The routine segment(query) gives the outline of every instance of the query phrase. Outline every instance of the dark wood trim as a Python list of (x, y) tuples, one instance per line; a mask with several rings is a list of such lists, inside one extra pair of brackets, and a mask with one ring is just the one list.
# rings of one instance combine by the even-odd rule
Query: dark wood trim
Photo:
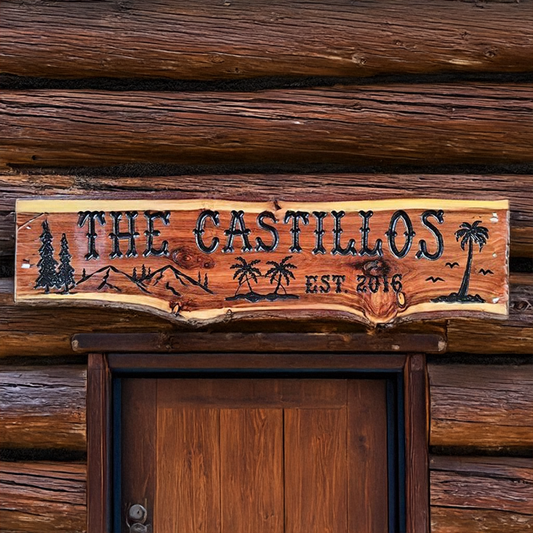
[(347, 370), (358, 369), (399, 371), (403, 368), (407, 357), (403, 355), (339, 355), (319, 354), (315, 355), (301, 354), (282, 355), (278, 354), (228, 354), (206, 353), (200, 354), (166, 355), (142, 354), (110, 354), (108, 359), (110, 368), (114, 371), (121, 371), (146, 370), (157, 371), (173, 369), (180, 370), (234, 370), (311, 370)]
[(283, 353), (322, 352), (372, 353), (376, 352), (409, 353), (437, 353), (446, 351), (446, 339), (444, 335), (433, 333), (393, 333), (374, 331), (370, 333), (226, 333), (196, 332), (174, 333), (81, 333), (73, 336), (72, 345), (74, 352), (85, 352), (174, 353), (187, 353), (212, 352), (214, 348), (218, 353), (259, 352)]
[(429, 409), (428, 392), (428, 383), (425, 356), (416, 354), (407, 358), (404, 373), (405, 422), (406, 488), (406, 513), (407, 533), (428, 533), (430, 525), (429, 516), (429, 501), (428, 418)]
[(110, 533), (111, 506), (110, 495), (111, 473), (110, 469), (111, 449), (111, 373), (107, 363), (107, 357), (102, 354), (89, 354), (88, 363), (87, 398), (87, 451), (88, 455), (87, 476), (87, 533)]

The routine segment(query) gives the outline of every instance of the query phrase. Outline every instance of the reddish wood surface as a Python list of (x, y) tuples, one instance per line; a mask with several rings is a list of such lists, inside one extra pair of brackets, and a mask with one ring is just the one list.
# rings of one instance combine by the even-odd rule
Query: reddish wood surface
[(285, 515), (288, 511), (284, 500), (287, 496), (284, 490), (284, 446), (283, 437), (286, 430), (284, 426), (284, 412), (280, 409), (241, 408), (237, 409), (221, 409), (220, 414), (220, 429), (225, 428), (220, 435), (220, 455), (221, 459), (220, 478), (227, 481), (221, 488), (221, 531), (241, 531), (273, 533), (285, 533)]
[(533, 139), (530, 117), (533, 107), (530, 84), (465, 83), (432, 85), (428, 84), (372, 86), (339, 86), (323, 89), (269, 90), (251, 93), (234, 92), (158, 93), (151, 92), (105, 93), (94, 91), (4, 91), (0, 99), (1, 142), (4, 148), (0, 157), (0, 166), (56, 167), (150, 162), (188, 164), (208, 164), (274, 162), (281, 163), (343, 163), (357, 165), (396, 165), (491, 164), (532, 163), (533, 157), (530, 149)]
[(86, 464), (38, 462), (0, 462), (0, 528), (5, 533), (51, 533), (56, 531), (72, 533), (84, 533), (86, 529), (86, 505), (85, 501), (86, 487), (85, 477), (86, 471)]
[(431, 446), (462, 446), (497, 450), (503, 448), (533, 448), (533, 365), (514, 366), (444, 365), (428, 365), (431, 400)]
[[(347, 526), (348, 510), (348, 492), (350, 473), (354, 475), (346, 458), (348, 454), (347, 445), (347, 430), (346, 411), (342, 409), (297, 409), (285, 411), (285, 424), (285, 532), (290, 533), (298, 533), (302, 531), (349, 531)], [(382, 513), (385, 506), (382, 498), (372, 502), (372, 506), (380, 506)], [(375, 452), (384, 459), (384, 451), (382, 447)], [(357, 523), (357, 518), (353, 517), (353, 522)]]
[[(45, 200), (17, 201), (17, 233), (16, 300), (36, 304), (79, 303), (144, 309), (175, 321), (186, 321), (196, 325), (224, 320), (226, 315), (256, 318), (318, 316), (337, 316), (371, 325), (432, 317), (437, 318), (493, 315), (504, 320), (508, 311), (508, 201), (481, 202), (474, 200), (416, 199), (306, 203), (297, 199), (290, 202), (225, 202), (207, 199), (146, 201), (142, 200)], [(99, 221), (89, 222), (90, 213), (98, 213)], [(151, 224), (145, 220), (152, 212), (157, 218)], [(123, 240), (132, 232), (126, 246)], [(61, 277), (66, 267), (68, 277)]]
[(383, 447), (387, 437), (386, 386), (384, 382), (367, 380), (358, 382), (352, 382), (347, 390), (348, 400), (348, 409), (347, 418), (348, 431), (347, 446), (349, 457), (348, 461), (353, 471), (357, 472), (357, 476), (351, 476), (348, 482), (348, 505), (352, 510), (348, 516), (348, 531), (353, 531), (359, 533), (382, 533), (388, 529), (388, 512), (380, 506), (376, 506), (373, 502), (379, 501), (388, 490), (388, 473), (387, 462), (380, 457), (384, 452)]
[[(220, 519), (221, 481), (219, 476), (221, 459), (220, 452), (219, 410), (215, 409), (157, 409), (157, 428), (156, 461), (154, 466), (156, 481), (155, 492), (150, 495), (147, 503), (153, 502), (154, 516), (153, 526), (155, 530), (192, 532), (199, 531), (207, 533), (211, 531), (220, 532)], [(127, 468), (135, 468), (134, 463), (123, 465)]]
[(0, 31), (4, 37), (0, 53), (2, 72), (19, 75), (59, 78), (114, 76), (134, 78), (229, 79), (264, 76), (366, 76), (382, 74), (450, 72), (501, 72), (531, 71), (532, 39), (530, 20), (531, 1), (486, 3), (433, 1), (429, 3), (419, 0), (412, 2), (388, 0), (377, 5), (367, 0), (352, 4), (341, 1), (285, 2), (252, 1), (221, 3), (157, 0), (147, 5), (139, 0), (123, 3), (116, 0), (102, 4), (94, 2), (50, 4), (42, 2), (29, 6), (19, 1), (4, 2)]
[(524, 533), (533, 530), (533, 505), (531, 496), (533, 488), (533, 471), (531, 458), (471, 457), (443, 457), (433, 456), (431, 460), (431, 493), (432, 531), (440, 533), (499, 533), (503, 531), (514, 533)]
[(86, 370), (84, 366), (72, 365), (73, 366), (27, 367), (0, 367), (0, 448), (32, 448), (43, 449), (52, 448), (85, 451), (86, 447)]
[[(136, 386), (137, 379), (125, 380), (123, 395), (134, 407), (122, 412), (122, 417), (135, 417), (129, 423), (129, 432), (123, 435), (124, 449), (128, 448), (129, 434), (153, 430), (154, 417), (157, 421), (156, 457), (152, 452), (151, 438), (144, 443), (133, 434), (133, 446), (138, 452), (126, 451), (122, 468), (155, 472), (155, 492), (149, 493), (150, 481), (141, 482), (142, 488), (123, 487), (127, 492), (124, 503), (140, 497), (153, 511), (153, 529), (189, 531), (224, 532), (340, 531), (372, 533), (382, 531), (387, 521), (386, 504), (387, 497), (386, 398), (383, 382), (363, 380), (273, 379), (173, 379), (143, 380), (142, 389)], [(157, 416), (149, 415), (154, 404), (145, 393), (152, 397), (155, 385), (157, 389)], [(127, 474), (128, 483), (140, 482), (139, 473)]]

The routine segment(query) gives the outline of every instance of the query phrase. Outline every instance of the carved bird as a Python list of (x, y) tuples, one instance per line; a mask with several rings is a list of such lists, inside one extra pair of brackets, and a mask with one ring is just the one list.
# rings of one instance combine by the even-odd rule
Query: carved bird
[(448, 262), (447, 263), (446, 261), (445, 266), (449, 266), (450, 268), (451, 269), (452, 269), (457, 266), (459, 266), (459, 263), (457, 262), (452, 262), (454, 263)]
[(444, 282), (445, 280), (439, 277), (435, 277), (431, 276), (425, 279), (427, 280), (424, 281), (430, 281), (434, 283), (439, 282), (439, 281)]
[(478, 272), (484, 275), (491, 275), (495, 274), (489, 269), (485, 269), (481, 268)]

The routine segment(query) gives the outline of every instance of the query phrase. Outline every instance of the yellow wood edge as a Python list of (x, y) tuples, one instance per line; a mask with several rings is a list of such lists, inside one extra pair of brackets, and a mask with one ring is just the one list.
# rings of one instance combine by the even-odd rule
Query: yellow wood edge
[(251, 213), (259, 213), (265, 210), (275, 211), (284, 210), (301, 210), (305, 208), (310, 211), (317, 210), (343, 210), (347, 211), (370, 210), (378, 211), (404, 209), (468, 209), (509, 210), (509, 200), (493, 200), (487, 201), (471, 200), (408, 198), (404, 199), (400, 198), (379, 200), (320, 202), (286, 202), (282, 201), (270, 202), (252, 202), (233, 200), (199, 199), (171, 200), (158, 200), (152, 198), (148, 200), (81, 200), (53, 199), (17, 199), (16, 204), (16, 213), (70, 213), (82, 210), (98, 210), (103, 211), (130, 210), (137, 211), (142, 210), (179, 211), (209, 209), (229, 211), (236, 208), (244, 208)]
[[(261, 306), (231, 307), (180, 312), (179, 317), (186, 320), (208, 321), (225, 315), (229, 313), (235, 314), (284, 311), (336, 311), (356, 316), (369, 323), (376, 324), (382, 324), (392, 322), (401, 317), (431, 312), (441, 312), (458, 311), (488, 313), (504, 317), (508, 315), (508, 301), (493, 303), (438, 303), (428, 302), (414, 305), (386, 320), (376, 320), (368, 317), (360, 311), (349, 306), (337, 304), (309, 304), (287, 303), (283, 305)], [(148, 307), (161, 311), (170, 318), (174, 315), (169, 310), (168, 302), (154, 297), (116, 294), (106, 294), (104, 300), (100, 294), (87, 293), (85, 294), (51, 294), (44, 296), (42, 294), (17, 296), (16, 301), (35, 301), (46, 302), (52, 300), (60, 300), (66, 303), (70, 300), (87, 301), (93, 303), (101, 303), (105, 305), (109, 303), (134, 305), (138, 309), (144, 310)]]

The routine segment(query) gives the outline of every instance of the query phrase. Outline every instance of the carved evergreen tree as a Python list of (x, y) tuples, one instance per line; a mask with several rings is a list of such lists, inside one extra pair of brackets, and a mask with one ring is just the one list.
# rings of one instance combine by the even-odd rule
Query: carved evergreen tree
[(54, 251), (52, 243), (53, 237), (49, 228), (48, 222), (45, 220), (42, 224), (43, 232), (40, 237), (41, 242), (41, 246), (39, 250), (40, 259), (37, 265), (39, 270), (39, 275), (36, 281), (35, 288), (43, 288), (46, 294), (48, 294), (51, 288), (61, 288), (56, 271), (57, 262), (54, 258)]
[(68, 241), (64, 232), (61, 239), (60, 262), (58, 280), (58, 285), (63, 287), (63, 292), (66, 293), (76, 285), (73, 275), (75, 271), (70, 262), (72, 257), (69, 251)]

